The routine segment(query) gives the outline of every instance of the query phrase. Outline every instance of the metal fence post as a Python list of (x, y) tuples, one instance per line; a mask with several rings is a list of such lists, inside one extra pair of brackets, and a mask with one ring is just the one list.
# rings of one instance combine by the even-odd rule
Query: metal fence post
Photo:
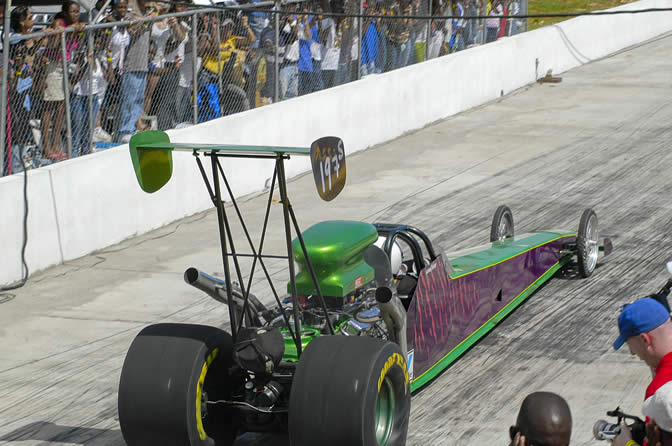
[(223, 22), (222, 13), (218, 11), (217, 16), (218, 23), (217, 21), (217, 49), (218, 71), (218, 89), (219, 95), (223, 94), (222, 76), (222, 72), (221, 45), (221, 25)]
[[(87, 153), (90, 151), (93, 144), (93, 136), (96, 118), (93, 113), (93, 68), (96, 62), (95, 57), (94, 39), (93, 30), (88, 30), (87, 37), (87, 43), (88, 49), (87, 53), (89, 58), (88, 80), (89, 84), (88, 93), (89, 93), (88, 100), (88, 137), (87, 141), (88, 145), (82, 152)], [(91, 19), (91, 13), (89, 10), (89, 19)]]
[(432, 13), (433, 13), (432, 6), (432, 0), (428, 0), (428, 12), (429, 18), (427, 24), (425, 43), (425, 55), (424, 59), (426, 62), (429, 58), (429, 48), (431, 39), (431, 35)]
[(363, 42), (363, 17), (364, 11), (363, 4), (363, 0), (360, 0), (360, 17), (358, 17), (358, 34), (359, 42), (358, 40), (359, 48), (359, 58), (357, 70), (357, 80), (361, 79), (361, 69), (363, 61), (363, 51), (364, 47)]
[(279, 40), (279, 16), (280, 4), (279, 0), (276, 0), (274, 7), (275, 12), (274, 15), (275, 39), (274, 58), (274, 100), (273, 98), (274, 103), (279, 102)]
[[(487, 20), (489, 19), (481, 19), (482, 21), (482, 29), (481, 44), (485, 44), (486, 43), (487, 31)], [(487, 15), (487, 6), (484, 10), (486, 13), (481, 15)]]
[[(64, 89), (65, 111), (68, 153), (68, 158), (72, 157), (72, 137), (70, 101), (69, 80), (67, 53), (65, 32), (61, 32), (61, 53), (63, 65), (63, 85)], [(60, 142), (61, 129), (54, 129), (55, 138)]]
[[(2, 84), (0, 98), (0, 177), (4, 176), (5, 166), (5, 158), (7, 135), (10, 131), (7, 126), (8, 98), (8, 80), (9, 46), (9, 39), (10, 33), (5, 31), (3, 34), (2, 76)], [(4, 19), (4, 30), (10, 30), (10, 16), (11, 0), (7, 0), (5, 4)]]
[(197, 50), (198, 47), (197, 42), (198, 36), (197, 27), (198, 23), (197, 14), (195, 13), (192, 17), (192, 57), (193, 61), (192, 72), (193, 77), (192, 81), (193, 95), (192, 93), (193, 101), (193, 123), (196, 124), (198, 123), (198, 106), (197, 102), (198, 92), (198, 82), (197, 78), (198, 70), (197, 61), (198, 63)]

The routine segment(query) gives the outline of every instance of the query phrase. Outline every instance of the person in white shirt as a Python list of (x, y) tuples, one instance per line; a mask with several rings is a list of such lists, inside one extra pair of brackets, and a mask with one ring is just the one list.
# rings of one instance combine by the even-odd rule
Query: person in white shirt
[[(521, 19), (514, 18), (511, 21), (510, 35), (515, 35), (519, 33), (521, 29), (522, 25)], [(519, 0), (512, 0), (509, 6), (509, 15), (515, 16), (520, 15), (520, 4)]]
[(337, 32), (337, 27), (333, 18), (329, 17), (322, 20), (321, 27), (321, 34), (320, 38), (323, 43), (322, 52), (321, 67), (324, 84), (324, 88), (329, 88), (335, 85), (336, 72), (338, 68), (340, 52), (340, 39)]
[[(144, 109), (144, 115), (157, 115), (160, 129), (164, 130), (177, 124), (176, 119), (169, 116), (171, 111), (170, 103), (174, 103), (174, 96), (169, 92), (174, 92), (177, 88), (178, 70), (181, 63), (184, 59), (184, 47), (182, 43), (186, 37), (186, 31), (179, 23), (176, 17), (170, 17), (154, 22), (151, 29), (150, 40), (155, 50), (154, 55), (150, 61), (150, 69), (147, 79), (147, 87), (145, 92)], [(170, 8), (169, 3), (155, 3), (159, 9), (159, 15), (163, 15), (169, 12)], [(159, 93), (156, 106), (152, 107), (153, 97), (158, 88)], [(145, 124), (141, 118), (137, 124), (138, 129), (147, 129)]]
[(280, 65), (279, 79), (280, 87), (280, 99), (289, 99), (298, 96), (298, 68), (299, 52), (298, 25), (298, 21), (296, 16), (290, 16), (285, 18), (286, 22), (281, 28), (280, 36), (279, 51), (282, 57)]
[[(80, 53), (80, 57), (85, 60), (77, 64), (76, 70), (73, 74), (71, 80), (74, 85), (71, 98), (72, 146), (72, 157), (89, 153), (91, 146), (89, 135), (90, 131), (89, 126), (89, 105), (91, 101), (93, 122), (97, 120), (101, 102), (107, 86), (114, 78), (114, 70), (112, 66), (112, 50), (104, 47), (105, 39), (104, 35), (99, 33), (95, 38), (93, 59), (84, 53)], [(89, 69), (90, 65), (92, 70), (91, 79), (89, 75)]]

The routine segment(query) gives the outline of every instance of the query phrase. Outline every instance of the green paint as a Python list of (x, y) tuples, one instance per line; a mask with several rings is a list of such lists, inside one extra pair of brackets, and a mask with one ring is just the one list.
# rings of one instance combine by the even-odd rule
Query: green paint
[(489, 244), (453, 253), (449, 253), (446, 255), (455, 271), (449, 276), (454, 279), (494, 265), (500, 263), (537, 247), (548, 243), (558, 238), (571, 236), (575, 236), (575, 233), (562, 232), (538, 232), (525, 234)]
[[(323, 296), (344, 297), (356, 290), (355, 283), (359, 277), (362, 285), (374, 280), (374, 269), (364, 262), (363, 254), (366, 249), (377, 240), (378, 234), (374, 226), (370, 224), (356, 221), (325, 221), (314, 225), (302, 233), (308, 256), (316, 273)], [(297, 237), (292, 244), (294, 258), (299, 265), (300, 272), (296, 276), (297, 292), (301, 295), (313, 295), (317, 294), (314, 284), (306, 263), (300, 243)], [(287, 283), (289, 293), (291, 284)]]
[(464, 353), (469, 348), (491, 330), (504, 318), (523, 302), (545, 282), (549, 279), (561, 268), (571, 260), (572, 256), (569, 255), (562, 258), (553, 266), (541, 276), (507, 305), (473, 333), (452, 350), (421, 376), (411, 382), (411, 392), (414, 392), (429, 382), (444, 370)]
[(208, 152), (225, 152), (233, 154), (247, 154), (251, 153), (259, 155), (270, 154), (282, 154), (305, 155), (310, 155), (310, 148), (293, 147), (271, 146), (230, 145), (204, 144), (182, 143), (151, 143), (149, 144), (143, 144), (141, 148), (155, 148), (168, 149), (182, 151), (192, 151), (194, 150)]
[(152, 193), (158, 190), (166, 184), (171, 178), (173, 169), (172, 160), (172, 154), (170, 149), (161, 148), (145, 149), (145, 145), (164, 145), (169, 143), (169, 137), (165, 132), (159, 131), (146, 131), (133, 135), (129, 143), (130, 154), (137, 180), (142, 190), (148, 193)]
[(233, 155), (275, 155), (282, 154), (303, 155), (310, 156), (310, 148), (269, 146), (223, 145), (205, 144), (171, 143), (169, 137), (165, 132), (149, 130), (133, 135), (129, 143), (130, 155), (139, 185), (145, 192), (152, 193), (164, 186), (171, 178), (173, 169), (172, 150), (185, 151), (224, 152)]
[[(297, 362), (298, 360), (296, 345), (290, 331), (285, 327), (281, 327), (280, 332), (282, 333), (285, 346), (285, 351), (283, 355), (283, 360), (293, 362)], [(302, 335), (301, 339), (302, 351), (304, 351), (309, 342), (321, 335), (319, 328), (304, 325), (302, 328)]]

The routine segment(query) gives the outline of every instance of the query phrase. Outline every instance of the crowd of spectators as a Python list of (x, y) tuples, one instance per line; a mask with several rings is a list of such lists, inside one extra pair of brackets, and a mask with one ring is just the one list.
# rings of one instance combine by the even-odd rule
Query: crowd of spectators
[[(93, 13), (99, 24), (110, 24), (86, 33), (77, 1), (67, 0), (41, 36), (12, 42), (10, 49), (5, 173), (18, 172), (31, 163), (42, 164), (67, 159), (70, 137), (72, 158), (90, 152), (92, 147), (128, 141), (135, 132), (151, 128), (166, 129), (189, 125), (352, 81), (367, 75), (385, 72), (520, 32), (520, 19), (507, 20), (507, 15), (520, 13), (519, 0), (438, 0), (433, 2), (432, 16), (456, 15), (460, 18), (425, 20), (399, 17), (428, 14), (427, 3), (419, 0), (364, 0), (364, 12), (378, 18), (332, 17), (323, 14), (328, 11), (359, 14), (360, 0), (312, 0), (282, 6), (289, 12), (280, 16), (278, 42), (272, 14), (262, 10), (197, 13), (195, 31), (192, 16), (165, 16), (190, 10), (189, 0), (176, 4), (138, 0), (112, 0), (104, 10), (105, 1), (99, 0)], [(32, 10), (21, 5), (11, 11), (11, 35), (25, 35), (35, 31)], [(59, 31), (67, 27), (75, 30), (65, 33), (65, 49)], [(67, 135), (65, 122), (69, 112), (71, 135)], [(469, 16), (491, 16), (485, 20), (469, 20)], [(280, 71), (276, 84), (275, 63)]]

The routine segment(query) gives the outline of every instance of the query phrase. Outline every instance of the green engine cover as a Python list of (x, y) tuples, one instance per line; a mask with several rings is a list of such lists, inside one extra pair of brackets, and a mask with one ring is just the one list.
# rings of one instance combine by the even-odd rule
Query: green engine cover
[[(317, 276), (321, 291), (324, 296), (337, 297), (345, 297), (359, 287), (374, 279), (374, 271), (364, 260), (363, 255), (365, 250), (377, 240), (378, 234), (374, 226), (368, 223), (353, 221), (324, 221), (314, 225), (302, 233), (307, 252)], [(293, 241), (293, 254), (300, 270), (296, 277), (297, 291), (299, 295), (317, 295), (316, 291), (301, 248), (298, 238)], [(291, 284), (288, 282), (288, 292), (291, 292)]]

